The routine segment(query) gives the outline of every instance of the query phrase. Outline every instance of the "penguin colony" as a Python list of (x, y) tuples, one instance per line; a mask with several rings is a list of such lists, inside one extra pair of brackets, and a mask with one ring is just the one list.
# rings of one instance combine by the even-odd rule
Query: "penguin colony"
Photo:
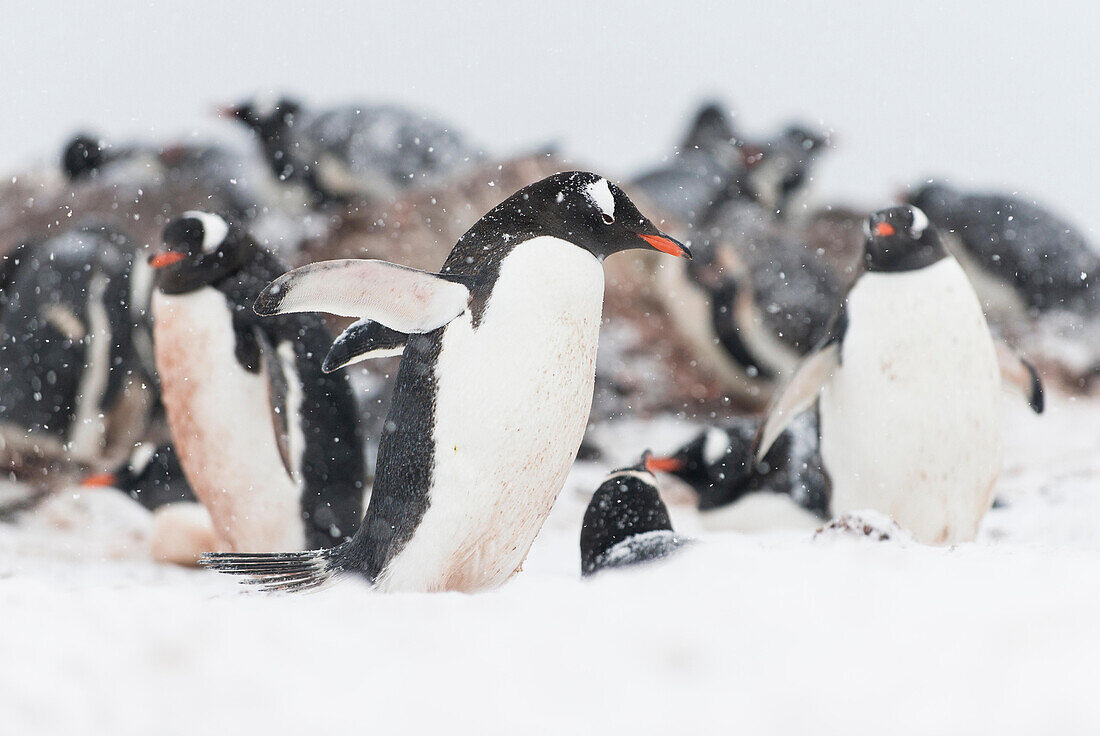
[[(475, 591), (498, 586), (517, 573), (561, 490), (584, 439), (599, 373), (596, 356), (604, 303), (604, 259), (630, 249), (655, 253), (640, 292), (666, 314), (689, 359), (720, 384), (732, 412), (701, 424), (694, 439), (611, 472), (595, 490), (580, 528), (581, 574), (664, 559), (691, 545), (674, 528), (659, 485), (670, 477), (692, 490), (704, 528), (753, 530), (790, 522), (812, 529), (861, 510), (877, 511), (926, 544), (972, 541), (994, 498), (1002, 460), (1001, 391), (1012, 388), (1041, 413), (1044, 392), (1038, 370), (1005, 343), (1032, 354), (1069, 389), (1086, 389), (1100, 370), (1100, 255), (1072, 224), (1016, 195), (963, 192), (934, 179), (916, 184), (898, 206), (869, 211), (809, 205), (815, 165), (833, 146), (828, 132), (797, 122), (765, 136), (749, 135), (720, 102), (700, 107), (674, 154), (622, 186), (594, 172), (565, 170), (506, 193), (428, 271), (378, 259), (320, 259), (302, 246), (363, 207), (399, 207), (405, 193), (446, 186), (493, 157), (444, 120), (380, 103), (319, 110), (287, 97), (247, 100), (220, 108), (220, 116), (250, 132), (255, 147), (239, 150), (215, 144), (120, 143), (82, 132), (62, 147), (60, 197), (83, 214), (67, 228), (52, 226), (50, 204), (0, 208), (0, 449), (11, 474), (49, 486), (80, 478), (85, 487), (114, 487), (154, 513), (156, 557), (239, 575), (265, 590), (304, 590), (356, 576), (380, 591)], [(365, 433), (360, 378), (381, 375), (395, 373), (379, 431)], [(592, 441), (585, 457), (632, 450)], [(1052, 341), (1070, 349), (1045, 354)]]

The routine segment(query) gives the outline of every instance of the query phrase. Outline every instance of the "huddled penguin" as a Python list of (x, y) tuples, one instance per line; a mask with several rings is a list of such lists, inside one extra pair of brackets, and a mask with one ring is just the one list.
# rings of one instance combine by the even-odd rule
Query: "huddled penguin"
[(603, 259), (620, 251), (642, 248), (688, 257), (687, 249), (658, 230), (615, 184), (591, 172), (564, 172), (525, 187), (494, 208), (460, 238), (437, 275), (380, 261), (350, 260), (318, 263), (290, 272), (272, 283), (255, 303), (260, 314), (321, 310), (371, 321), (354, 327), (356, 349), (345, 349), (338, 363), (379, 350), (390, 353), (403, 338), (404, 347), (385, 432), (380, 441), (373, 491), (363, 524), (354, 538), (336, 549), (279, 555), (207, 555), (203, 564), (224, 572), (246, 575), (267, 589), (296, 590), (318, 586), (337, 573), (357, 573), (383, 591), (474, 591), (501, 585), (520, 568), (565, 481), (584, 433), (592, 402), (596, 353), (604, 292)]
[(321, 359), (331, 337), (317, 315), (288, 315), (261, 320), (251, 307), (265, 286), (286, 269), (274, 256), (257, 245), (244, 230), (212, 213), (190, 212), (168, 224), (164, 232), (165, 249), (149, 261), (156, 271), (156, 288), (152, 304), (157, 369), (173, 442), (190, 486), (209, 511), (222, 544), (239, 553), (331, 547), (352, 535), (359, 525), (363, 500), (364, 459), (355, 400), (346, 376), (331, 376), (321, 372)]
[(147, 509), (153, 511), (167, 504), (196, 501), (171, 443), (160, 444), (145, 442), (137, 444), (128, 459), (113, 470), (86, 476), (81, 484), (86, 487), (113, 487), (128, 495)]
[(674, 532), (667, 508), (660, 496), (656, 478), (646, 467), (648, 452), (637, 465), (613, 471), (603, 480), (593, 496), (585, 512), (580, 538), (581, 564), (582, 575), (587, 576), (604, 569), (622, 567), (667, 557), (684, 545), (688, 540)]
[(908, 206), (882, 210), (869, 217), (864, 253), (864, 271), (850, 287), (828, 334), (777, 392), (759, 433), (754, 458), (761, 461), (795, 415), (817, 403), (822, 460), (830, 482), (830, 515), (870, 508), (888, 515), (924, 543), (949, 544), (973, 539), (993, 497), (1002, 462), (1001, 375), (1016, 373), (1035, 411), (1042, 411), (1041, 385), (1033, 369), (995, 346), (975, 292), (958, 262), (945, 249), (935, 228), (920, 209)]
[(345, 106), (324, 110), (311, 110), (292, 99), (283, 98), (278, 100), (251, 100), (222, 110), (223, 116), (241, 122), (258, 136), (265, 156), (275, 176), (281, 181), (303, 184), (320, 204), (361, 198), (388, 197), (401, 189), (438, 180), (478, 160), (482, 154), (448, 124), (396, 106), (370, 105)]
[(684, 138), (667, 162), (635, 178), (631, 183), (631, 187), (670, 215), (687, 225), (699, 222), (717, 199), (735, 185), (744, 169), (738, 136), (733, 125), (733, 117), (719, 103), (707, 103), (698, 110)]
[(1033, 313), (1064, 311), (1090, 317), (1100, 316), (1100, 251), (1094, 249), (1080, 230), (1040, 206), (1015, 196), (992, 193), (963, 193), (943, 183), (929, 182), (911, 191), (906, 199), (926, 213), (932, 223), (944, 234), (947, 246), (965, 266), (988, 309), (994, 314), (1022, 319)]
[(0, 421), (4, 456), (32, 453), (94, 465), (119, 459), (142, 433), (151, 401), (148, 378), (134, 342), (138, 310), (134, 309), (135, 290), (131, 270), (134, 247), (122, 232), (106, 226), (78, 226), (50, 238), (24, 244), (0, 261)]
[(707, 427), (685, 444), (667, 456), (647, 458), (647, 467), (650, 471), (668, 473), (685, 483), (696, 493), (701, 522), (705, 528), (716, 530), (756, 531), (784, 527), (817, 528), (828, 517), (829, 479), (823, 467), (819, 449), (818, 419), (815, 412), (805, 412), (792, 420), (760, 463), (753, 463), (753, 444), (761, 422), (754, 416), (738, 417), (723, 425)]

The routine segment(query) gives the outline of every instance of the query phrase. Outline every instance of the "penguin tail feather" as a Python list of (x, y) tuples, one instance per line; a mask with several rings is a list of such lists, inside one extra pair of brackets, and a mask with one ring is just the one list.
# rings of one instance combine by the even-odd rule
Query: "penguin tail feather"
[(199, 565), (220, 573), (243, 576), (241, 582), (267, 592), (300, 592), (320, 588), (342, 570), (336, 559), (335, 548), (299, 552), (277, 553), (205, 553), (200, 556)]

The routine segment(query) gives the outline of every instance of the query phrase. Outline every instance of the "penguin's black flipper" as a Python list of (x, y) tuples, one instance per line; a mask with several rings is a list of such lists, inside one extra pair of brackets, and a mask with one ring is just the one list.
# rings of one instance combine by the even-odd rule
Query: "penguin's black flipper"
[(330, 373), (346, 366), (363, 360), (401, 355), (408, 340), (407, 334), (391, 329), (368, 319), (364, 319), (351, 324), (333, 343), (322, 365), (323, 372)]
[(344, 259), (314, 263), (288, 272), (269, 284), (257, 298), (254, 307), (257, 314), (264, 316), (293, 312), (321, 312), (376, 321), (392, 329), (409, 334), (429, 332), (445, 325), (467, 310), (470, 293), (466, 286), (447, 277), (377, 260)]
[(1031, 409), (1037, 414), (1043, 413), (1045, 404), (1043, 386), (1041, 379), (1037, 371), (1031, 363), (1018, 355), (1010, 348), (1002, 342), (996, 343), (998, 361), (1003, 384), (1014, 388), (1024, 394)]
[(282, 342), (277, 349), (258, 328), (254, 328), (260, 355), (268, 383), (269, 403), (277, 448), (285, 470), (294, 483), (301, 483), (301, 474), (300, 463), (295, 458), (300, 459), (302, 449), (294, 439), (295, 435), (291, 425), (291, 411), (289, 407), (289, 396), (291, 389), (291, 382), (298, 382), (294, 361), (293, 346), (288, 342)]

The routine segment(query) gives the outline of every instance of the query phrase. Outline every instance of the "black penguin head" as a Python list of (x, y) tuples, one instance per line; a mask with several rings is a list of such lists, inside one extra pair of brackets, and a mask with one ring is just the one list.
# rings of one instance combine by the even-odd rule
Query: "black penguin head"
[(293, 125), (295, 117), (301, 111), (301, 105), (293, 99), (284, 97), (268, 100), (258, 98), (245, 101), (239, 104), (222, 108), (218, 111), (222, 117), (239, 121), (264, 139), (269, 139), (277, 135), (281, 131)]
[(160, 448), (151, 443), (142, 443), (135, 446), (128, 459), (113, 470), (85, 476), (81, 482), (82, 487), (113, 487), (128, 493), (132, 493), (141, 488), (144, 482), (149, 480), (151, 476), (159, 472), (161, 463), (157, 461)]
[(670, 456), (648, 458), (646, 467), (652, 472), (667, 472), (689, 485), (696, 492), (701, 510), (711, 508), (730, 503), (729, 499), (741, 495), (750, 475), (749, 463), (756, 425), (745, 423), (724, 430), (716, 427), (709, 427)]
[(62, 167), (67, 177), (73, 182), (94, 175), (108, 160), (105, 147), (101, 141), (87, 135), (82, 134), (76, 136), (65, 148), (62, 155)]
[(172, 221), (166, 226), (163, 235), (165, 250), (150, 257), (149, 264), (155, 269), (157, 286), (165, 293), (184, 293), (217, 282), (240, 269), (255, 251), (252, 242), (245, 233), (216, 214), (192, 211)]
[(617, 470), (608, 475), (596, 491), (585, 513), (580, 540), (583, 574), (589, 574), (600, 567), (609, 551), (619, 543), (638, 535), (656, 531), (673, 531), (667, 508), (660, 497), (656, 479), (645, 467), (646, 457), (637, 465)]
[(905, 205), (881, 210), (871, 215), (866, 224), (864, 256), (864, 265), (868, 272), (892, 272), (916, 270), (932, 265), (946, 256), (940, 237), (922, 210), (914, 206)]
[(153, 510), (167, 503), (194, 500), (176, 455), (171, 444), (140, 443), (136, 445), (127, 460), (111, 471), (88, 475), (81, 482), (82, 487), (112, 487), (126, 493), (147, 508)]
[(518, 218), (535, 220), (535, 229), (571, 242), (585, 249), (601, 260), (617, 252), (639, 248), (651, 249), (679, 257), (692, 257), (688, 248), (662, 232), (642, 214), (625, 193), (616, 185), (595, 173), (574, 171), (556, 174), (521, 190), (508, 200), (507, 210), (513, 207)]
[(733, 122), (733, 118), (722, 105), (716, 102), (707, 102), (699, 108), (685, 138), (681, 147), (682, 150), (701, 150), (718, 155), (725, 156), (735, 153), (738, 141)]
[(782, 212), (797, 193), (812, 182), (812, 168), (821, 152), (827, 149), (830, 143), (828, 134), (804, 124), (792, 124), (776, 137), (761, 143), (742, 143), (740, 149), (745, 170), (744, 187), (765, 207)]

